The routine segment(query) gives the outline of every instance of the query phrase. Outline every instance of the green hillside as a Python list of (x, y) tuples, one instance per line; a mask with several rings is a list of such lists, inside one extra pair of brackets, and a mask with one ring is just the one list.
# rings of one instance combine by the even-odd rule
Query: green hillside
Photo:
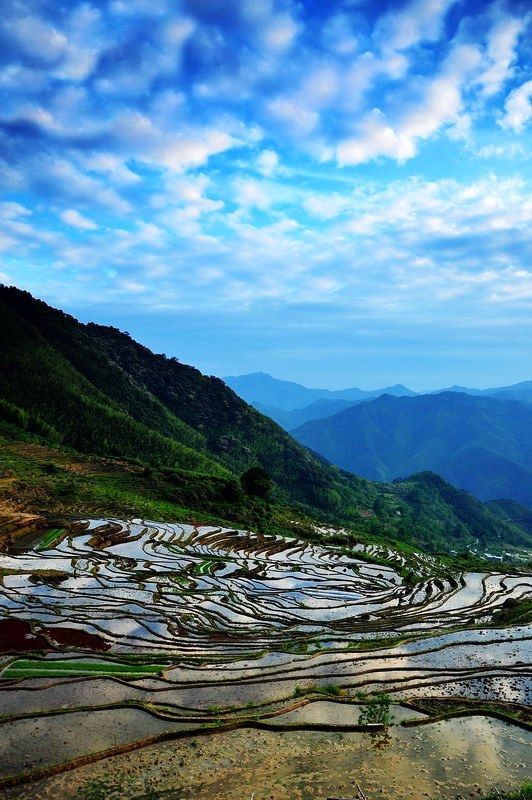
[(328, 466), (291, 438), (276, 424), (245, 403), (219, 379), (202, 375), (197, 369), (153, 353), (115, 328), (79, 323), (75, 319), (16, 289), (3, 287), (0, 291), (0, 323), (2, 398), (39, 417), (57, 430), (62, 443), (81, 452), (132, 458), (153, 466), (170, 466), (222, 475), (228, 472), (238, 475), (257, 463), (269, 473), (275, 484), (274, 497), (316, 509), (329, 510), (348, 516), (354, 504), (370, 502), (373, 491), (367, 483)]

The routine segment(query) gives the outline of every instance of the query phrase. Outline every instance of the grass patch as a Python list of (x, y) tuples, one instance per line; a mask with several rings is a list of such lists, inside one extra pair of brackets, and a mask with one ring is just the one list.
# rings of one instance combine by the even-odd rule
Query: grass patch
[(501, 609), (493, 613), (492, 618), (492, 624), (503, 627), (509, 625), (524, 625), (532, 623), (532, 599), (518, 599), (508, 598)]
[(63, 528), (54, 528), (47, 532), (40, 541), (35, 549), (38, 550), (43, 550), (48, 548), (62, 535), (67, 531)]
[(86, 676), (135, 678), (150, 677), (157, 675), (170, 666), (169, 664), (131, 664), (111, 662), (82, 662), (71, 660), (66, 661), (54, 660), (20, 659), (6, 666), (1, 674), (1, 679), (15, 679), (35, 677), (81, 677)]

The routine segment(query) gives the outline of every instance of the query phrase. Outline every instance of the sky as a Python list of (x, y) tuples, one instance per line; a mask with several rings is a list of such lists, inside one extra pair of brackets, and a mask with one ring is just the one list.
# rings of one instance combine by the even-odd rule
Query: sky
[(457, 384), (487, 388), (532, 379), (532, 14), (529, 3), (516, 0), (182, 0), (109, 0), (105, 1), (3, 0), (0, 38), (0, 282), (18, 286), (83, 320), (115, 325), (151, 348), (219, 376), (261, 371), (310, 386), (375, 388), (401, 382), (419, 391)]

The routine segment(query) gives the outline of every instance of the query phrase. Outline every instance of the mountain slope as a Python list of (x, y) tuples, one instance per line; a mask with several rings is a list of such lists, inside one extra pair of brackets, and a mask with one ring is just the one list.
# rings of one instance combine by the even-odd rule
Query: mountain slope
[(525, 381), (511, 385), (502, 387), (483, 389), (477, 389), (460, 386), (454, 386), (432, 392), (430, 394), (439, 394), (447, 392), (457, 392), (477, 396), (489, 396), (501, 399), (515, 400), (520, 402), (532, 404), (532, 381)]
[(116, 329), (92, 324), (82, 325), (73, 318), (16, 289), (3, 287), (0, 291), (0, 396), (54, 426), (65, 444), (83, 452), (136, 458), (148, 464), (173, 466), (216, 474), (239, 474), (258, 463), (273, 477), (279, 497), (321, 509), (347, 510), (369, 492), (366, 483), (326, 465), (303, 448), (274, 423), (241, 400), (218, 379), (205, 376), (192, 367), (153, 353)]
[(532, 409), (518, 402), (448, 392), (411, 398), (395, 398), (386, 396), (350, 408), (330, 418), (307, 423), (293, 432), (294, 437), (343, 468), (372, 479), (387, 481), (419, 471), (430, 470), (438, 473), (447, 480), (485, 500), (507, 497), (525, 505), (532, 505)]

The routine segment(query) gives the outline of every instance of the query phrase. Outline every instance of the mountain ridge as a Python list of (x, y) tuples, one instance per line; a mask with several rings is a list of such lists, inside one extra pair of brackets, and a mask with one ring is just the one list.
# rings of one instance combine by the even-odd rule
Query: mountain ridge
[(376, 390), (364, 390), (354, 387), (337, 390), (314, 388), (309, 388), (295, 382), (276, 379), (268, 373), (258, 372), (239, 376), (227, 376), (223, 378), (224, 382), (250, 404), (260, 403), (280, 410), (289, 411), (301, 409), (319, 400), (348, 400), (356, 401), (371, 398), (383, 393), (412, 395), (417, 394), (400, 384)]
[(373, 390), (363, 390), (356, 388), (336, 390), (309, 388), (297, 383), (277, 379), (266, 373), (258, 372), (239, 376), (229, 376), (222, 379), (242, 398), (282, 426), (287, 432), (292, 432), (306, 422), (330, 417), (347, 408), (386, 394), (402, 397), (412, 397), (424, 395), (437, 395), (451, 392), (484, 397), (491, 396), (506, 400), (515, 400), (532, 405), (532, 381), (524, 381), (508, 386), (479, 389), (456, 385), (443, 389), (415, 392), (401, 384)]

